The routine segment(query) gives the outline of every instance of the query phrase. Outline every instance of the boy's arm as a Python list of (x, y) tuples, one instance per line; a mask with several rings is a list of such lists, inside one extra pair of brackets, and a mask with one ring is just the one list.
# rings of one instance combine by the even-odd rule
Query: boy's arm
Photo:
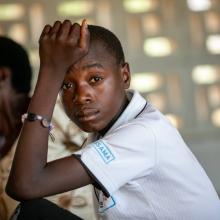
[[(18, 200), (23, 200), (37, 198), (46, 196), (66, 191), (86, 185), (92, 182), (92, 180), (78, 160), (72, 156), (57, 160), (47, 163), (48, 139), (49, 129), (42, 126), (39, 120), (32, 122), (26, 120), (23, 126), (18, 143), (10, 175), (6, 188), (7, 193), (12, 197)], [(80, 27), (78, 24), (72, 25), (70, 21), (56, 22), (53, 27), (46, 25), (39, 40), (40, 48), (40, 67), (38, 79), (32, 99), (29, 106), (28, 112), (34, 113), (42, 116), (48, 119), (51, 119), (57, 96), (68, 68), (88, 53), (89, 41), (89, 33), (85, 19)]]

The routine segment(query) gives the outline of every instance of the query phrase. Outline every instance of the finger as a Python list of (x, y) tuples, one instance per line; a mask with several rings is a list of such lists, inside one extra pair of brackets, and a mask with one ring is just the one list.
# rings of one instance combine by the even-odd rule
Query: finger
[(51, 26), (47, 24), (47, 26), (46, 24), (41, 34), (40, 39), (41, 39), (50, 32), (51, 28)]
[(84, 49), (88, 49), (89, 45), (89, 42), (90, 36), (87, 23), (86, 19), (85, 18), (82, 22), (82, 24), (80, 30), (80, 40), (79, 44), (80, 48)]
[(74, 23), (71, 27), (70, 33), (69, 36), (70, 37), (72, 42), (75, 44), (77, 44), (77, 43), (80, 38), (80, 25), (78, 23)]
[(61, 24), (61, 22), (60, 21), (56, 21), (50, 31), (50, 35), (52, 35), (58, 32), (60, 28)]
[(70, 21), (68, 20), (66, 20), (62, 23), (64, 24), (61, 24), (59, 32), (59, 37), (65, 38), (66, 37), (69, 35), (71, 29), (71, 25), (72, 25)]

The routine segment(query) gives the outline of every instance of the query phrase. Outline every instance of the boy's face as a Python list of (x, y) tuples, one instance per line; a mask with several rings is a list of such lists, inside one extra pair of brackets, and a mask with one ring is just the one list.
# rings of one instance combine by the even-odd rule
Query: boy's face
[(103, 47), (101, 43), (93, 43), (90, 48), (89, 53), (70, 68), (65, 78), (61, 94), (61, 98), (64, 106), (64, 109), (69, 118), (79, 126), (83, 131), (90, 132), (100, 131), (108, 126), (108, 125), (112, 120), (121, 110), (126, 100), (126, 96), (125, 89), (129, 88), (130, 78), (130, 74), (128, 65), (121, 66), (116, 64), (116, 61), (113, 56), (108, 53)]

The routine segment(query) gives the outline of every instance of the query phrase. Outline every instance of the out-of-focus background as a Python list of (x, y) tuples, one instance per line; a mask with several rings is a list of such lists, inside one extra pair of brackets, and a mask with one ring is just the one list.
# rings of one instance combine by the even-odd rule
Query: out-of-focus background
[[(0, 0), (0, 34), (9, 36), (21, 44), (28, 50), (34, 72), (33, 87), (35, 83), (39, 66), (38, 49), (38, 39), (42, 29), (46, 23), (53, 24), (55, 20), (69, 19), (74, 22), (81, 22), (83, 18), (87, 18), (89, 24), (95, 24), (103, 26), (111, 30), (119, 37), (125, 50), (127, 60), (130, 64), (132, 73), (132, 87), (138, 90), (149, 100), (164, 113), (179, 130), (187, 143), (207, 172), (219, 194), (220, 192), (220, 82), (220, 0), (43, 0)], [(60, 127), (60, 131), (64, 133), (62, 142), (65, 144), (70, 142), (71, 137), (70, 132), (64, 129), (68, 127), (68, 119), (65, 123), (62, 114), (59, 110), (56, 120)], [(73, 133), (77, 138), (78, 144), (85, 136), (75, 129)]]

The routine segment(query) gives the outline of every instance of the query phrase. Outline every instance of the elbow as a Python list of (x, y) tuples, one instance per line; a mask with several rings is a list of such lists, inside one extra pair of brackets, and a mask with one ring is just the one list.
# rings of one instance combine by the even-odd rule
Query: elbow
[(14, 199), (14, 200), (21, 201), (26, 200), (26, 196), (22, 191), (18, 189), (14, 186), (12, 186), (7, 184), (5, 190), (8, 196)]
[(7, 184), (5, 190), (6, 194), (10, 197), (18, 201), (22, 201), (23, 200), (22, 196), (19, 195), (19, 191), (16, 190), (14, 186), (12, 186), (9, 184)]
[(32, 187), (31, 188), (32, 184), (19, 182), (20, 181), (13, 181), (13, 182), (9, 180), (7, 183), (5, 190), (8, 196), (18, 201), (23, 201), (32, 199), (36, 198), (34, 196), (33, 188)]

